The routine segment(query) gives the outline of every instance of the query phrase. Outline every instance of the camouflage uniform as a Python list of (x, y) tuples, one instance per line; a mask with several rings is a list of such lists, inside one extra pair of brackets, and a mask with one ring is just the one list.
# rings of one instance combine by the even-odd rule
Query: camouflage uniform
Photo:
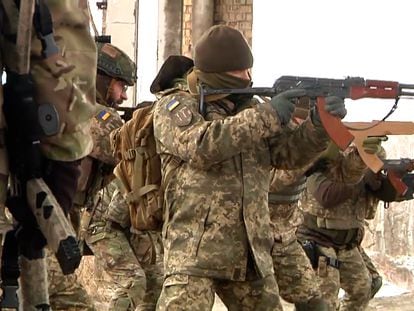
[[(106, 54), (102, 52), (103, 45), (98, 43), (98, 70), (106, 69), (105, 73), (105, 77), (101, 76), (97, 79), (97, 84), (95, 116), (91, 120), (91, 131), (93, 144), (93, 148), (87, 157), (84, 158), (81, 163), (81, 174), (78, 184), (78, 189), (75, 200), (75, 205), (70, 215), (75, 228), (79, 231), (80, 215), (81, 208), (93, 208), (93, 201), (99, 190), (113, 178), (112, 171), (115, 161), (113, 157), (109, 141), (109, 133), (123, 124), (122, 120), (116, 110), (106, 106), (105, 100), (106, 96), (100, 93), (106, 92), (110, 85), (110, 81), (117, 78), (123, 80), (129, 85), (135, 84), (135, 66), (131, 60), (121, 51), (111, 45), (107, 45), (107, 48), (113, 57), (108, 60)], [(49, 265), (50, 289), (50, 302), (54, 310), (94, 310), (93, 304), (86, 291), (76, 278), (76, 276), (64, 276), (50, 258), (51, 264)], [(100, 84), (101, 78), (109, 82), (104, 90)], [(112, 64), (111, 70), (117, 70), (119, 71), (111, 73), (106, 68)]]
[(129, 209), (120, 191), (116, 181), (113, 181), (100, 192), (97, 205), (85, 240), (95, 255), (95, 263), (110, 276), (112, 282), (110, 286), (113, 292), (108, 310), (153, 310), (161, 290), (163, 278), (162, 265), (162, 249), (160, 232), (146, 232), (138, 231), (130, 232), (130, 222)]
[[(207, 103), (205, 118), (199, 114), (199, 104), (197, 99), (178, 88), (164, 91), (164, 95), (156, 105), (154, 115), (154, 131), (157, 142), (157, 149), (161, 156), (164, 177), (171, 169), (175, 170), (165, 187), (166, 218), (163, 231), (165, 254), (164, 261), (166, 278), (158, 305), (160, 310), (191, 306), (195, 309), (206, 309), (211, 308), (215, 290), (230, 309), (248, 309), (257, 308), (264, 310), (281, 308), (273, 275), (273, 266), (270, 252), (272, 241), (267, 201), (271, 165), (284, 169), (302, 167), (326, 147), (327, 138), (322, 127), (314, 127), (308, 119), (295, 130), (288, 129), (282, 130), (272, 107), (267, 103), (259, 106), (254, 100), (235, 107), (233, 103), (223, 100)], [(303, 141), (307, 141), (300, 153), (295, 147)], [(259, 296), (249, 296), (256, 292)]]
[(82, 285), (80, 284), (76, 274), (67, 275), (63, 275), (54, 254), (49, 249), (47, 252), (47, 263), (49, 287), (49, 297), (51, 306), (53, 310), (72, 311), (76, 311), (85, 310), (90, 311), (95, 310), (92, 300)]
[(364, 232), (364, 220), (369, 210), (378, 203), (378, 199), (374, 197), (367, 183), (362, 178), (365, 172), (365, 167), (356, 152), (352, 151), (346, 155), (342, 155), (324, 170), (316, 172), (308, 178), (306, 196), (303, 201), (304, 221), (298, 231), (298, 236), (301, 241), (316, 241), (318, 256), (317, 272), (321, 284), (320, 286), (323, 296), (330, 305), (330, 310), (336, 310), (338, 306), (338, 297), (339, 287), (343, 288), (346, 293), (339, 310), (365, 310), (370, 299), (371, 278), (358, 247), (362, 240)]
[(311, 302), (315, 304), (322, 296), (317, 283), (315, 280), (316, 275), (304, 251), (296, 237), (296, 229), (301, 224), (303, 219), (302, 214), (299, 208), (299, 200), (302, 193), (305, 189), (306, 179), (304, 175), (306, 168), (290, 171), (273, 169), (271, 173), (271, 179), (269, 197), (269, 205), (271, 224), (274, 237), (274, 241), (272, 251), (272, 256), (275, 273), (275, 277), (278, 284), (281, 297), (288, 302), (298, 304), (307, 304), (307, 310), (314, 310), (310, 308)]
[[(89, 31), (89, 15), (86, 1), (54, 0), (45, 0), (44, 2), (50, 12), (53, 23), (53, 33), (59, 52), (46, 58), (42, 57), (41, 43), (33, 28), (31, 42), (30, 72), (33, 79), (35, 90), (34, 98), (37, 103), (50, 103), (54, 105), (59, 116), (59, 134), (42, 138), (40, 148), (45, 158), (43, 179), (51, 190), (64, 211), (68, 212), (72, 204), (73, 195), (76, 190), (79, 160), (87, 155), (92, 150), (92, 139), (90, 133), (90, 119), (95, 112), (95, 90), (96, 50), (94, 43)], [(42, 271), (45, 267), (44, 259), (32, 260), (33, 264), (28, 263), (26, 258), (22, 257), (20, 261), (22, 269), (27, 268), (32, 270), (21, 277), (21, 289), (25, 294), (26, 300), (21, 303), (25, 310), (31, 310), (37, 305), (46, 307), (48, 300), (44, 295), (47, 291), (45, 276)], [(16, 73), (17, 57), (21, 51), (17, 51), (15, 40), (17, 31), (18, 11), (15, 0), (4, 0), (2, 4), (2, 29), (1, 48), (5, 67)], [(27, 236), (35, 238), (40, 234), (27, 232)], [(38, 241), (27, 241), (29, 246), (38, 245)], [(36, 292), (33, 287), (32, 282), (37, 284)]]
[(361, 246), (360, 245), (359, 250), (366, 266), (370, 274), (371, 278), (371, 291), (370, 295), (371, 299), (374, 298), (375, 294), (381, 289), (382, 285), (382, 277), (374, 264), (371, 259), (366, 253), (363, 247)]
[[(162, 285), (162, 248), (160, 242), (160, 233), (152, 232), (136, 232), (130, 233), (130, 220), (129, 209), (118, 188), (117, 181), (113, 180), (112, 169), (115, 163), (109, 140), (109, 134), (112, 130), (121, 126), (122, 122), (117, 112), (109, 107), (100, 106), (102, 110), (96, 115), (92, 128), (92, 132), (94, 139), (94, 148), (88, 158), (83, 163), (86, 173), (88, 166), (92, 166), (92, 172), (88, 174), (80, 186), (83, 192), (78, 193), (79, 205), (86, 207), (85, 215), (89, 214), (90, 220), (86, 228), (81, 228), (82, 231), (86, 229), (85, 241), (95, 256), (95, 264), (108, 274), (112, 281), (111, 288), (114, 292), (109, 305), (109, 310), (153, 310)], [(97, 101), (104, 106), (112, 105), (108, 96), (112, 83), (112, 78), (125, 80), (129, 85), (133, 85), (135, 81), (135, 65), (124, 53), (112, 45), (104, 44), (98, 44), (98, 67), (100, 76), (97, 83)]]

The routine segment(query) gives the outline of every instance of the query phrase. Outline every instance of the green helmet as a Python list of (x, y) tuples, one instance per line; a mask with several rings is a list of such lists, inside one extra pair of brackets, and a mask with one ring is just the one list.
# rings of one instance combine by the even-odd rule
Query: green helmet
[(130, 86), (134, 85), (137, 79), (136, 74), (136, 66), (134, 62), (130, 59), (128, 55), (118, 48), (111, 44), (107, 43), (103, 43), (97, 42), (97, 49), (98, 57), (97, 66), (98, 70), (102, 71), (107, 75), (114, 78), (123, 80)]

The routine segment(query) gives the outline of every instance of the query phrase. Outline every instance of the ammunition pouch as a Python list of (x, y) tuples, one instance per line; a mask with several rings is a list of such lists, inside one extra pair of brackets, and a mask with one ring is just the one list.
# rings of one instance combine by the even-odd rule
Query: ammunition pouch
[(301, 243), (302, 247), (304, 250), (311, 263), (312, 266), (315, 271), (318, 267), (319, 261), (319, 257), (325, 257), (326, 259), (327, 265), (333, 267), (337, 269), (339, 269), (340, 265), (340, 261), (335, 258), (332, 258), (325, 255), (321, 252), (320, 251), (318, 247), (316, 242), (311, 240), (306, 240)]

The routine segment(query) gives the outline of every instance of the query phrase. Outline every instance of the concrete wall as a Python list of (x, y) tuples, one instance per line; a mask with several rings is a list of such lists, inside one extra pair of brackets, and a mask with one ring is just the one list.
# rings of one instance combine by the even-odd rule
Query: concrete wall
[[(130, 58), (136, 62), (135, 46), (136, 38), (136, 15), (135, 17), (137, 0), (108, 0), (108, 6), (106, 12), (106, 26), (105, 30), (106, 34), (111, 35), (111, 43), (118, 47), (130, 56)], [(123, 106), (132, 106), (135, 95), (135, 88), (130, 87), (127, 92), (128, 100)]]

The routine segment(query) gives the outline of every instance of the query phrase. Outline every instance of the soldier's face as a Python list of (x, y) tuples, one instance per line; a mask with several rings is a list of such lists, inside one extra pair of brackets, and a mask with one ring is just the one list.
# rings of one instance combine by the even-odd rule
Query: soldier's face
[(124, 81), (115, 79), (111, 85), (108, 95), (108, 104), (112, 107), (116, 108), (117, 107), (123, 103), (123, 101), (128, 99), (126, 91), (127, 91), (128, 86)]

